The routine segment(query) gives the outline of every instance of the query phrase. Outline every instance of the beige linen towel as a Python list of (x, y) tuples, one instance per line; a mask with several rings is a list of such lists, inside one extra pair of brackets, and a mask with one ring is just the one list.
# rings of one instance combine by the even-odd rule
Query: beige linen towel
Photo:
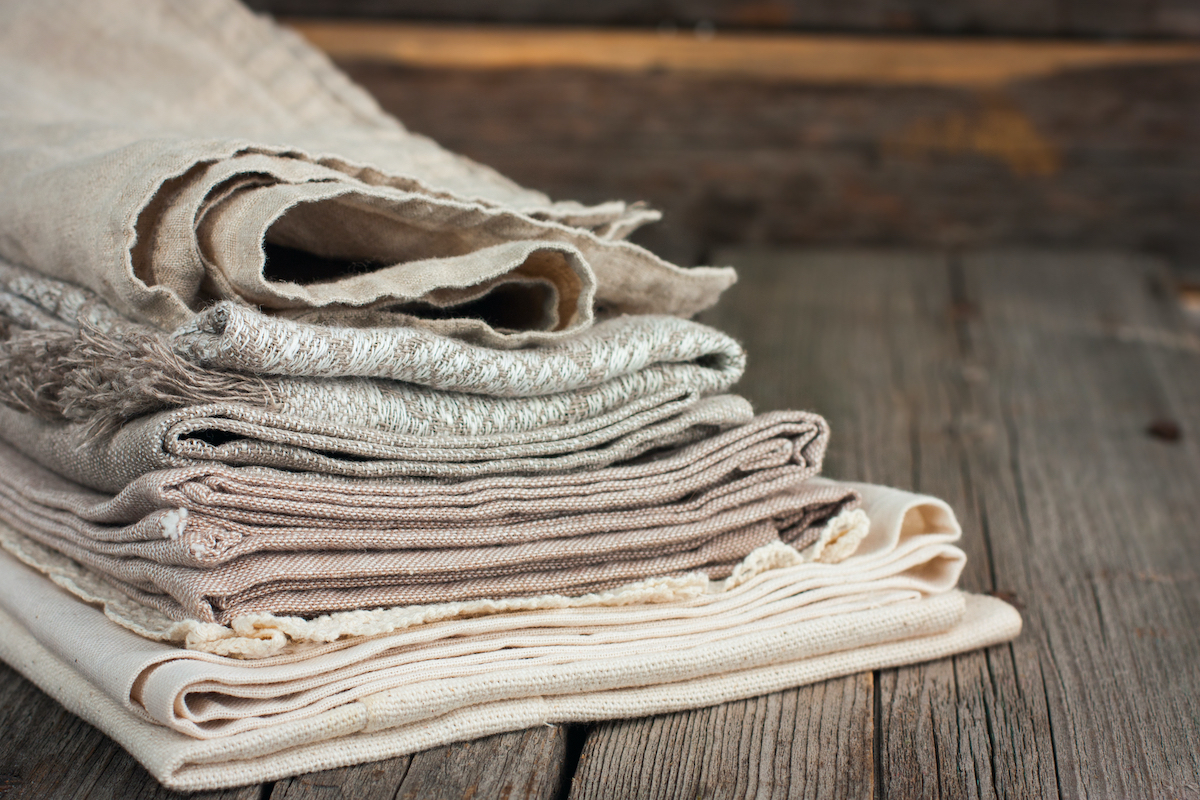
[(819, 470), (828, 430), (816, 415), (776, 412), (732, 431), (638, 465), (570, 475), (569, 482), (533, 479), (440, 484), (392, 484), (303, 479), (263, 470), (244, 476), (231, 469), (208, 474), (196, 468), (147, 474), (114, 498), (88, 492), (0, 444), (0, 516), (32, 537), (109, 576), (133, 597), (173, 615), (224, 621), (252, 610), (310, 615), (344, 609), (553, 592), (579, 594), (641, 578), (698, 570), (723, 578), (754, 549), (779, 540), (803, 549), (813, 543), (827, 521), (858, 503), (852, 489), (802, 482)]
[(0, 5), (0, 257), (92, 288), (127, 316), (170, 329), (214, 300), (227, 299), (326, 322), (347, 318), (363, 323), (416, 324), (501, 347), (546, 341), (591, 323), (594, 301), (608, 313), (692, 314), (709, 305), (735, 279), (731, 269), (680, 269), (617, 237), (654, 216), (616, 203), (594, 208), (550, 202), (403, 129), (308, 45), (230, 0), (155, 0), (134, 4), (116, 0), (17, 0)]
[[(399, 635), (322, 648), (300, 656), (248, 662), (187, 651), (136, 637), (57, 589), (46, 580), (3, 556), (5, 577), (30, 600), (4, 604), (3, 609), (115, 699), (144, 718), (198, 739), (213, 739), (311, 718), (334, 707), (363, 703), (369, 705), (370, 728), (381, 729), (430, 719), (465, 707), (532, 696), (644, 686), (767, 665), (787, 657), (849, 649), (949, 628), (962, 611), (961, 597), (944, 591), (924, 596), (910, 577), (881, 578), (873, 591), (869, 581), (784, 593), (778, 580), (711, 604), (706, 614), (665, 621), (640, 621), (627, 609), (567, 609), (535, 613), (537, 627), (520, 622), (524, 614), (488, 617), (493, 634), (470, 635), (468, 622), (432, 623)], [(77, 633), (74, 647), (43, 633), (31, 612), (33, 599), (41, 601), (40, 614)], [(920, 608), (935, 609), (931, 596), (944, 600), (931, 618), (922, 619)], [(103, 640), (87, 628), (104, 627)], [(876, 613), (885, 608), (887, 625)]]
[(917, 567), (921, 592), (947, 591), (956, 581), (965, 556), (953, 544), (961, 534), (951, 511), (940, 501), (871, 485), (842, 483), (817, 478), (810, 483), (861, 495), (864, 507), (876, 515), (872, 519), (861, 509), (838, 515), (821, 534), (819, 541), (802, 552), (778, 542), (756, 550), (721, 583), (698, 574), (640, 581), (610, 591), (572, 598), (549, 594), (527, 598), (503, 597), (480, 601), (341, 612), (308, 619), (262, 614), (237, 615), (227, 626), (193, 620), (178, 621), (133, 601), (89, 569), (36, 543), (7, 525), (0, 525), (0, 543), (21, 560), (47, 573), (57, 585), (102, 608), (112, 620), (148, 638), (185, 643), (192, 649), (249, 658), (312, 652), (313, 644), (345, 644), (357, 637), (386, 635), (445, 620), (494, 617), (501, 622), (470, 622), (476, 632), (487, 632), (490, 624), (508, 625), (504, 620), (535, 618), (534, 611), (594, 607), (628, 607), (619, 620), (660, 620), (703, 615), (714, 600), (761, 590), (744, 587), (768, 572), (781, 581), (762, 591), (770, 592), (790, 586), (801, 592), (816, 587), (859, 583), (863, 574), (895, 575)]

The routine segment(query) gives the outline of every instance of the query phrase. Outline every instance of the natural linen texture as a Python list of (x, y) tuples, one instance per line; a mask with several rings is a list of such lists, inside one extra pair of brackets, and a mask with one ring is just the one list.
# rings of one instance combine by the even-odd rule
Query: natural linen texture
[(91, 288), (128, 316), (169, 330), (217, 299), (261, 306), (279, 314), (325, 322), (419, 325), (500, 347), (544, 342), (591, 324), (594, 303), (607, 313), (695, 314), (735, 280), (731, 269), (681, 269), (620, 238), (655, 215), (617, 202), (594, 207), (552, 202), (408, 132), (303, 41), (230, 0), (13, 0), (0, 5), (0, 257)]
[(725, 433), (639, 463), (556, 476), (506, 477), (454, 483), (347, 481), (261, 470), (190, 468), (146, 474), (114, 497), (87, 492), (0, 444), (0, 517), (27, 535), (110, 577), (127, 594), (172, 616), (224, 622), (249, 612), (313, 615), (342, 610), (553, 593), (582, 594), (649, 577), (698, 571), (723, 579), (752, 551), (779, 540), (801, 549), (813, 544), (827, 521), (858, 503), (853, 492), (827, 483), (804, 483), (819, 470), (829, 431), (818, 416), (796, 412), (774, 412)]
[(135, 636), (3, 555), (0, 562), (0, 655), (72, 710), (113, 736), (169, 788), (192, 790), (240, 785), (401, 754), (456, 741), (551, 722), (585, 721), (659, 713), (734, 700), (858, 671), (922, 661), (1012, 639), (1021, 629), (1017, 613), (1001, 601), (953, 592), (964, 558), (953, 542), (960, 532), (948, 507), (934, 499), (868, 485), (846, 485), (862, 495), (871, 530), (855, 555), (838, 564), (800, 563), (764, 571), (684, 600), (646, 605), (532, 608), (513, 614), (446, 616), (370, 638), (340, 639), (250, 663), (181, 649)]
[(533, 432), (541, 428), (576, 425), (605, 418), (610, 424), (661, 404), (725, 391), (741, 377), (746, 356), (733, 339), (708, 327), (674, 317), (638, 316), (617, 318), (548, 345), (521, 350), (494, 350), (420, 329), (397, 327), (362, 329), (306, 324), (279, 319), (230, 303), (217, 303), (171, 335), (125, 320), (88, 290), (0, 263), (0, 401), (49, 419), (66, 418), (110, 430), (129, 418), (166, 408), (214, 403), (234, 403), (257, 407), (300, 420), (333, 423), (415, 436), (474, 436)]
[(412, 436), (355, 426), (314, 422), (236, 404), (212, 404), (161, 412), (132, 420), (118, 429), (98, 434), (86, 424), (51, 423), (0, 405), (0, 435), (21, 452), (60, 475), (99, 491), (118, 492), (139, 476), (157, 470), (214, 463), (275, 468), (363, 478), (410, 477), (462, 479), (510, 473), (534, 474), (598, 468), (636, 457), (655, 449), (692, 442), (753, 419), (751, 405), (739, 396), (721, 395), (696, 401), (691, 397), (661, 403), (653, 397), (631, 405), (628, 415), (608, 415), (572, 425), (550, 426), (533, 431), (482, 436)]

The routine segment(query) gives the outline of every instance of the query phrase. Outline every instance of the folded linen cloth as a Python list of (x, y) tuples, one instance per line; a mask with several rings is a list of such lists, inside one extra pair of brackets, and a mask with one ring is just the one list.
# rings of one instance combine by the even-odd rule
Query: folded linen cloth
[(430, 624), (400, 625), (375, 637), (325, 640), (256, 661), (235, 660), (152, 642), (128, 632), (5, 556), (0, 556), (0, 655), (74, 711), (113, 736), (166, 785), (180, 789), (219, 788), (396, 755), (459, 740), (538, 724), (646, 715), (728, 701), (853, 672), (927, 660), (1012, 639), (1020, 631), (1020, 616), (1001, 601), (951, 591), (963, 564), (953, 514), (939, 501), (879, 487), (855, 485), (872, 517), (871, 531), (855, 555), (837, 565), (798, 563), (761, 571), (685, 599), (655, 604), (528, 608), (517, 615), (457, 607)]
[(171, 407), (232, 402), (269, 409), (281, 415), (423, 436), (515, 433), (631, 414), (659, 403), (725, 391), (741, 377), (746, 355), (733, 339), (709, 327), (671, 317), (641, 316), (616, 318), (572, 337), (530, 350), (508, 351), (479, 347), (420, 329), (391, 327), (365, 330), (296, 323), (229, 303), (218, 303), (169, 336), (154, 329), (129, 322), (87, 290), (0, 263), (0, 401), (51, 418), (63, 417), (111, 428), (132, 417)]
[(495, 478), (452, 483), (352, 481), (263, 470), (197, 467), (148, 473), (113, 496), (97, 494), (63, 479), (0, 443), (0, 516), (32, 537), (109, 576), (132, 596), (172, 615), (224, 621), (253, 610), (311, 615), (349, 608), (452, 601), (553, 592), (579, 594), (647, 577), (699, 570), (714, 578), (725, 577), (754, 549), (779, 540), (801, 549), (813, 543), (827, 522), (858, 503), (853, 490), (804, 480), (818, 473), (829, 433), (819, 416), (798, 412), (775, 412), (692, 445), (632, 464), (561, 475)]
[(732, 269), (680, 269), (619, 238), (656, 215), (617, 202), (589, 208), (573, 203), (554, 203), (406, 131), (310, 46), (230, 0), (155, 0), (132, 5), (121, 0), (19, 0), (0, 5), (0, 257), (91, 288), (129, 317), (170, 329), (215, 300), (232, 300), (303, 318), (417, 325), (501, 347), (544, 342), (591, 324), (594, 302), (607, 313), (661, 313), (688, 316), (711, 304), (735, 278)]
[[(811, 481), (842, 493), (850, 491), (862, 497), (864, 507), (844, 514), (841, 523), (831, 524), (819, 543), (802, 552), (778, 541), (753, 552), (725, 581), (715, 581), (698, 572), (676, 578), (650, 579), (627, 584), (612, 591), (571, 598), (553, 595), (340, 612), (309, 619), (260, 613), (236, 616), (227, 626), (193, 619), (177, 620), (132, 600), (97, 572), (35, 542), (18, 529), (0, 521), (0, 544), (21, 561), (45, 573), (58, 585), (90, 603), (103, 608), (111, 620), (147, 638), (180, 643), (198, 651), (248, 658), (314, 653), (314, 644), (342, 647), (360, 637), (376, 637), (448, 620), (482, 618), (526, 619), (531, 611), (597, 607), (642, 608), (649, 621), (708, 613), (694, 610), (676, 613), (672, 608), (708, 607), (716, 594), (722, 597), (764, 574), (783, 575), (783, 586), (797, 582), (787, 570), (796, 567), (804, 576), (817, 576), (819, 586), (857, 584), (862, 574), (894, 575), (920, 565), (921, 591), (932, 592), (952, 589), (962, 566), (963, 554), (954, 544), (960, 534), (956, 521), (940, 501), (871, 485), (837, 482), (818, 478)], [(624, 620), (641, 619), (630, 611)]]
[(577, 424), (482, 436), (412, 436), (354, 426), (317, 422), (229, 403), (181, 408), (140, 417), (113, 431), (98, 435), (86, 424), (52, 423), (0, 405), (0, 436), (24, 454), (62, 476), (100, 491), (117, 492), (141, 475), (157, 470), (211, 463), (256, 466), (365, 478), (407, 476), (461, 479), (510, 473), (533, 474), (597, 468), (638, 457), (650, 450), (692, 442), (754, 418), (749, 402), (737, 396), (721, 395), (697, 401), (691, 396), (654, 405), (659, 398), (647, 398), (615, 414)]
[[(164, 786), (177, 791), (211, 790), (276, 780), (290, 776), (389, 758), (490, 735), (544, 725), (649, 716), (728, 702), (851, 674), (933, 660), (1010, 641), (1020, 633), (1020, 617), (1012, 607), (992, 597), (965, 594), (963, 615), (949, 629), (872, 645), (694, 679), (619, 690), (557, 694), (469, 706), (426, 721), (370, 731), (366, 704), (353, 704), (329, 710), (307, 720), (203, 741), (146, 721), (103, 692), (72, 664), (57, 656), (0, 609), (0, 656), (70, 711), (116, 740)], [(891, 621), (877, 616), (877, 624)]]

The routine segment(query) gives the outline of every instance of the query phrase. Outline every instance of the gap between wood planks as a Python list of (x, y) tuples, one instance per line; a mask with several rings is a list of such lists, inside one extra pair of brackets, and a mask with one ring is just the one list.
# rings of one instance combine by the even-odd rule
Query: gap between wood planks
[(488, 70), (534, 68), (575, 68), (622, 72), (667, 71), (824, 84), (914, 85), (986, 89), (1069, 70), (1200, 61), (1200, 42), (1126, 43), (1007, 39), (915, 38), (785, 34), (658, 32), (641, 30), (476, 26), (415, 23), (293, 19), (283, 21), (333, 58), (374, 60), (414, 67)]

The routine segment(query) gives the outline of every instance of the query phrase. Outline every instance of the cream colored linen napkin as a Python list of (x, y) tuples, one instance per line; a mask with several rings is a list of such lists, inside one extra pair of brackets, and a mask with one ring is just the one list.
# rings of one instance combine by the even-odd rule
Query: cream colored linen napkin
[[(0, 656), (72, 712), (110, 736), (135, 757), (165, 787), (180, 791), (199, 791), (254, 784), (299, 774), (375, 761), (499, 733), (544, 725), (648, 716), (733, 701), (855, 673), (929, 661), (1009, 641), (1020, 633), (1020, 617), (1012, 607), (990, 596), (953, 595), (965, 605), (961, 616), (948, 630), (805, 658), (798, 658), (763, 667), (701, 678), (629, 689), (529, 697), (467, 707), (421, 722), (377, 730), (368, 729), (368, 708), (361, 702), (333, 709), (306, 720), (209, 740), (199, 740), (144, 720), (104, 694), (81, 673), (48, 650), (4, 612), (0, 610)], [(885, 615), (875, 615), (881, 625), (892, 621)], [(940, 610), (944, 600), (931, 601)]]
[(0, 5), (0, 257), (92, 288), (128, 317), (170, 329), (215, 300), (226, 299), (316, 320), (419, 325), (500, 347), (542, 342), (591, 324), (594, 302), (607, 313), (661, 313), (688, 316), (713, 303), (734, 278), (732, 269), (680, 269), (619, 238), (656, 215), (618, 203), (594, 207), (552, 202), (406, 131), (305, 42), (229, 0), (16, 0)]

